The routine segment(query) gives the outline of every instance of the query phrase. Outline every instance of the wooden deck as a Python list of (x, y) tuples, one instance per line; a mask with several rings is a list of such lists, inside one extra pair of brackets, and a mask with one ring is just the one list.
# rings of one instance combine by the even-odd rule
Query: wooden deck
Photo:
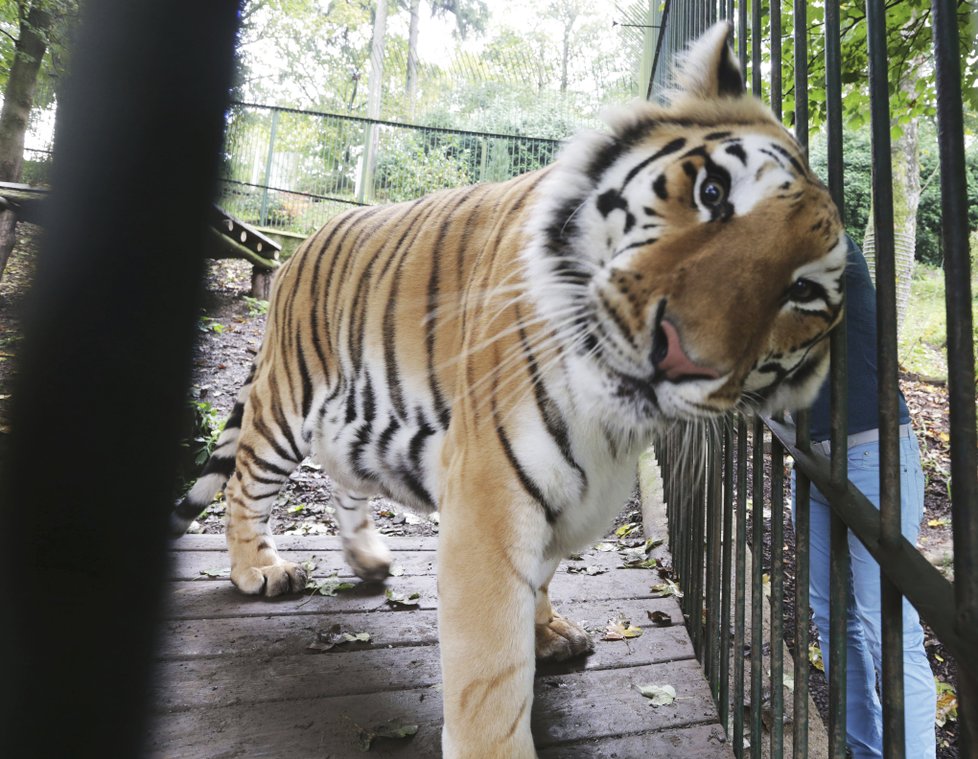
[[(154, 757), (272, 757), (338, 759), (360, 756), (359, 733), (394, 719), (419, 726), (413, 738), (374, 740), (370, 756), (440, 757), (441, 694), (436, 624), (435, 539), (387, 538), (403, 575), (389, 578), (385, 586), (396, 593), (421, 595), (417, 607), (397, 611), (385, 600), (384, 586), (357, 585), (332, 597), (317, 595), (263, 601), (238, 594), (220, 570), (228, 565), (223, 536), (186, 536), (174, 544), (170, 601), (159, 663), (151, 750)], [(623, 568), (620, 554), (592, 550), (579, 561), (562, 564), (550, 588), (556, 608), (594, 633), (596, 650), (591, 656), (565, 665), (542, 668), (537, 673), (532, 724), (542, 759), (669, 757), (724, 759), (732, 756), (684, 627), (679, 609), (673, 598), (656, 598), (649, 587), (659, 581), (651, 570)], [(315, 562), (314, 578), (325, 578), (334, 573), (354, 582), (342, 559), (337, 537), (284, 538), (278, 540), (282, 552), (293, 560)], [(369, 643), (345, 643), (325, 652), (312, 652), (307, 647), (335, 625), (348, 634), (370, 633)], [(653, 707), (634, 687), (646, 684), (672, 684), (679, 697), (672, 705)], [(621, 616), (643, 629), (643, 635), (622, 642), (600, 639), (607, 623)], [(670, 627), (652, 627), (647, 611), (665, 611), (676, 623)], [(602, 567), (608, 571), (592, 576), (567, 572), (570, 565)], [(487, 587), (485, 604), (492, 605), (492, 589)]]

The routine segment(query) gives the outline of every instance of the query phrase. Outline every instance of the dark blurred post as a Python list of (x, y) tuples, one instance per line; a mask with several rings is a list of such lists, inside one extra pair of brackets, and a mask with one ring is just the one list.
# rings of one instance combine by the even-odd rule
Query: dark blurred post
[(205, 223), (215, 181), (231, 76), (238, 4), (233, 0), (172, 0), (166, 3), (135, 3), (130, 0), (89, 0), (84, 6), (71, 78), (59, 109), (52, 193), (28, 316), (12, 415), (11, 452), (1, 465), (0, 509), (4, 518), (2, 554), (5, 597), (0, 642), (3, 653), (0, 755), (38, 757), (139, 756), (148, 724), (146, 711), (158, 625), (177, 442), (198, 302)]

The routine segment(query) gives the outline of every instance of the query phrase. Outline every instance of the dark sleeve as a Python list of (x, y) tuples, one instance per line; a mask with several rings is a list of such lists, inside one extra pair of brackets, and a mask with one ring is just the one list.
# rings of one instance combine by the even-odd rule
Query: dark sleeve
[[(876, 295), (866, 261), (860, 250), (850, 238), (845, 272), (847, 341), (848, 435), (879, 427), (876, 314)], [(827, 440), (830, 436), (830, 383), (827, 378), (812, 408), (811, 419), (811, 440)], [(910, 418), (904, 398), (901, 393), (898, 400), (901, 425), (908, 422)]]

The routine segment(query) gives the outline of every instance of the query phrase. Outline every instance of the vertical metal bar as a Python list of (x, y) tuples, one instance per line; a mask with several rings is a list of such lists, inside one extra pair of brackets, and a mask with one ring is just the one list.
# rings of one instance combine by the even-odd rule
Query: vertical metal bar
[(751, 73), (752, 91), (754, 95), (760, 96), (762, 92), (762, 73), (761, 64), (762, 60), (761, 39), (761, 0), (751, 0)]
[[(809, 639), (810, 525), (810, 481), (800, 470), (796, 470), (796, 484), (794, 521), (795, 543), (795, 648), (793, 706), (793, 759), (806, 759), (808, 755), (808, 728), (809, 664), (808, 659)], [(810, 444), (809, 415), (806, 410), (795, 415), (797, 426), (797, 437), (800, 449), (807, 450)]]
[(723, 475), (722, 479), (723, 487), (722, 563), (720, 633), (721, 639), (719, 667), (720, 682), (719, 693), (719, 717), (724, 729), (728, 729), (730, 696), (730, 660), (730, 623), (732, 583), (733, 523), (733, 500), (735, 476), (733, 457), (733, 440), (732, 421), (728, 418), (723, 425)]
[(770, 9), (771, 41), (771, 80), (770, 103), (772, 109), (780, 122), (782, 118), (782, 101), (783, 97), (782, 76), (782, 28), (780, 0), (771, 0)]
[[(880, 476), (881, 545), (895, 551), (901, 538), (900, 468), (896, 300), (890, 131), (890, 114), (888, 94), (886, 22), (883, 0), (866, 0), (873, 172), (872, 183), (876, 261), (877, 315), (877, 340)], [(883, 749), (885, 757), (902, 757), (904, 749), (904, 707), (902, 594), (881, 571)]]
[(783, 756), (784, 728), (784, 679), (783, 675), (784, 579), (783, 552), (784, 536), (783, 532), (784, 506), (784, 448), (773, 434), (771, 440), (771, 535), (770, 539), (771, 561), (770, 573), (771, 583), (771, 644), (770, 657), (771, 679), (771, 758), (779, 759)]
[(764, 496), (763, 479), (764, 457), (764, 425), (759, 416), (753, 419), (752, 450), (752, 546), (751, 647), (751, 757), (759, 759), (762, 755), (763, 661), (763, 605), (764, 601), (763, 584), (763, 517)]
[(273, 164), (274, 152), (279, 115), (278, 109), (272, 109), (270, 132), (264, 174), (259, 220), (260, 225), (265, 226), (268, 220), (269, 192), (270, 177)]
[[(810, 480), (800, 471), (796, 469), (794, 508), (795, 558), (795, 644), (792, 747), (794, 759), (808, 759), (809, 715), (808, 708), (810, 667), (808, 660), (809, 641), (810, 569)], [(795, 136), (807, 153), (808, 147), (809, 120), (808, 105), (808, 56), (807, 3), (802, 0), (794, 0), (793, 12), (794, 58), (794, 84)], [(797, 442), (802, 450), (808, 450), (810, 443), (809, 414), (807, 410), (795, 414)]]
[(807, 24), (807, 4), (802, 0), (794, 0), (793, 24), (794, 40), (794, 61), (795, 135), (799, 142), (807, 151), (808, 145), (809, 118), (808, 107), (808, 72), (807, 65), (808, 47)]
[[(846, 752), (846, 644), (849, 573), (848, 530), (840, 517), (833, 511), (830, 520), (830, 554), (829, 709), (829, 727), (830, 755), (835, 759), (844, 759)], [(840, 17), (838, 0), (827, 0), (825, 7), (825, 48), (828, 167), (829, 191), (842, 216), (844, 210), (842, 138)], [(831, 335), (831, 449), (830, 478), (833, 485), (841, 488), (847, 480), (846, 327), (844, 319)]]
[(695, 453), (699, 469), (697, 482), (693, 490), (693, 549), (690, 553), (690, 617), (694, 648), (698, 657), (702, 662), (704, 633), (703, 626), (703, 587), (704, 565), (705, 515), (706, 500), (705, 495), (705, 470), (706, 462), (703, 438), (699, 437), (696, 442)]
[(747, 496), (747, 426), (743, 416), (737, 417), (737, 523), (735, 569), (736, 580), (734, 618), (734, 660), (733, 685), (735, 689), (733, 708), (733, 749), (737, 759), (743, 759), (745, 682), (744, 671), (744, 655), (746, 620), (746, 594)]
[[(954, 485), (952, 505), (956, 610), (954, 627), (974, 640), (978, 624), (978, 468), (974, 399), (975, 377), (967, 216), (968, 206), (964, 161), (963, 124), (957, 3), (952, 0), (932, 0), (937, 99), (938, 137), (940, 156), (943, 235), (947, 320), (947, 348), (951, 442), (951, 479)], [(978, 755), (978, 664), (973, 660), (959, 663), (958, 686), (962, 756)]]
[(722, 569), (722, 522), (723, 518), (721, 481), (722, 473), (720, 462), (722, 440), (720, 436), (711, 435), (709, 443), (710, 459), (709, 500), (709, 535), (710, 547), (708, 559), (707, 604), (708, 625), (707, 636), (712, 687), (715, 702), (719, 702), (721, 680), (725, 678), (725, 671), (720, 668), (721, 653), (726, 647), (726, 633), (721, 627), (721, 581)]
[(747, 42), (748, 38), (747, 29), (747, 0), (740, 0), (738, 7), (737, 30), (738, 48), (738, 52), (740, 67), (744, 77), (747, 77)]

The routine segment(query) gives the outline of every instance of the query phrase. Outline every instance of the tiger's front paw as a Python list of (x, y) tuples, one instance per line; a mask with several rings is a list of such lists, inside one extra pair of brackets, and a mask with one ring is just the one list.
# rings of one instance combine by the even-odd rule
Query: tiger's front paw
[(307, 579), (307, 574), (305, 569), (299, 565), (291, 562), (281, 561), (275, 564), (258, 567), (247, 567), (239, 569), (232, 569), (231, 576), (231, 581), (241, 592), (251, 595), (262, 595), (270, 597), (291, 593), (297, 593), (305, 590)]
[(549, 623), (539, 623), (535, 625), (535, 653), (538, 661), (562, 661), (593, 652), (594, 646), (589, 634), (581, 627), (559, 615), (554, 613)]

